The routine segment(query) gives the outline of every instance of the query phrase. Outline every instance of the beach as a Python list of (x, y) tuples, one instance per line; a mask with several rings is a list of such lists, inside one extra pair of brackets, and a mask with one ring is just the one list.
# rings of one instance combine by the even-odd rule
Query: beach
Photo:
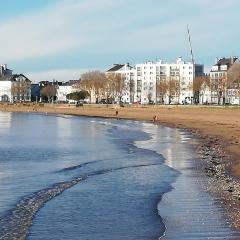
[(85, 104), (82, 106), (54, 104), (18, 104), (14, 105), (8, 104), (0, 104), (0, 111), (21, 112), (36, 112), (48, 114), (64, 114), (85, 116), (139, 120), (152, 122), (173, 127), (185, 129), (198, 138), (201, 144), (197, 150), (201, 160), (204, 171), (209, 180), (208, 191), (222, 199), (223, 203), (226, 208), (226, 216), (232, 223), (232, 227), (239, 229), (240, 227), (239, 217), (240, 201), (240, 186), (239, 182), (240, 172), (240, 108), (236, 107), (200, 106), (170, 106), (145, 106), (141, 105), (135, 106), (128, 105), (124, 107), (120, 107), (116, 105), (89, 105)]

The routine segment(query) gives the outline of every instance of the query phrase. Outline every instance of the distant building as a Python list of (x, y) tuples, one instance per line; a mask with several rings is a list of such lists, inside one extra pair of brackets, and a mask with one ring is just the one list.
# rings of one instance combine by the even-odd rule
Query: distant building
[(48, 102), (49, 100), (49, 99), (43, 92), (45, 87), (50, 86), (54, 86), (54, 88), (50, 87), (48, 90), (48, 91), (51, 96), (52, 97), (50, 97), (52, 101), (56, 100), (57, 98), (57, 91), (58, 87), (62, 85), (63, 83), (64, 82), (54, 81), (41, 81), (38, 83), (40, 90), (40, 96), (39, 101), (42, 102)]
[(31, 101), (35, 102), (34, 101), (38, 102), (40, 99), (40, 95), (41, 97), (40, 92), (40, 87), (38, 83), (33, 83), (35, 84), (31, 84)]
[(212, 67), (210, 73), (210, 79), (211, 103), (215, 104), (219, 104), (232, 103), (235, 98), (235, 93), (233, 97), (233, 93), (237, 90), (229, 86), (228, 77), (228, 72), (230, 69), (236, 62), (238, 58), (237, 57), (233, 57), (217, 59), (215, 63)]
[(129, 64), (119, 64), (113, 65), (113, 67), (106, 71), (107, 74), (112, 73), (120, 73), (123, 77), (125, 81), (125, 91), (123, 95), (123, 102), (138, 102), (143, 104), (154, 103), (163, 103), (167, 104), (178, 103), (193, 103), (194, 101), (193, 82), (195, 77), (204, 75), (204, 66), (200, 64), (194, 64), (190, 62), (185, 62), (181, 57), (177, 59), (176, 63), (167, 63), (162, 61), (154, 62), (147, 62), (138, 64), (134, 67), (129, 66)]
[(0, 77), (9, 76), (13, 75), (12, 74), (12, 70), (11, 70), (7, 68), (7, 64), (0, 64)]
[(68, 82), (62, 83), (62, 84), (58, 86), (57, 91), (57, 101), (62, 102), (66, 102), (67, 100), (67, 95), (73, 92), (80, 91), (80, 80), (69, 80)]
[(135, 89), (135, 77), (136, 71), (133, 67), (128, 64), (130, 63), (125, 63), (127, 64), (113, 64), (113, 65), (110, 69), (106, 71), (106, 74), (120, 74), (124, 82), (123, 90), (122, 94), (121, 99), (122, 102), (127, 103), (133, 102), (135, 101), (134, 97)]
[(31, 82), (27, 77), (22, 74), (14, 74), (12, 75), (8, 74), (4, 74), (6, 75), (0, 77), (0, 101), (9, 102), (14, 102), (31, 101)]

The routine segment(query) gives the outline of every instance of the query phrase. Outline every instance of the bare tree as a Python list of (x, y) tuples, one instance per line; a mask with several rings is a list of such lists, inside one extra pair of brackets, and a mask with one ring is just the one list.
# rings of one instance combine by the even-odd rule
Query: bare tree
[(127, 90), (127, 86), (122, 75), (120, 74), (110, 73), (112, 74), (107, 74), (107, 92), (109, 92), (109, 98), (110, 96), (119, 102), (121, 102), (124, 91)]
[(40, 96), (47, 97), (48, 101), (49, 103), (51, 98), (53, 100), (57, 93), (56, 86), (54, 85), (45, 85), (41, 90), (40, 94), (42, 95)]
[(156, 99), (160, 99), (160, 102), (163, 103), (164, 103), (164, 99), (168, 92), (169, 87), (168, 85), (168, 81), (167, 83), (166, 79), (158, 79), (156, 82)]
[(238, 102), (240, 105), (240, 63), (238, 62), (234, 64), (233, 64), (231, 68), (228, 71), (227, 76), (229, 88), (235, 90), (235, 97), (237, 97), (239, 102)]
[(208, 87), (209, 89), (210, 85), (210, 78), (207, 74), (206, 76), (199, 76), (195, 78), (194, 77), (193, 84), (194, 99), (194, 103), (200, 103), (200, 93), (202, 92), (204, 97), (205, 94)]
[[(175, 79), (177, 78), (171, 77), (170, 77), (168, 81), (168, 88), (169, 104), (170, 104), (174, 98), (178, 98), (179, 99), (180, 92), (180, 89), (179, 80)], [(178, 103), (179, 101), (178, 99)]]
[(91, 100), (91, 93), (93, 93), (94, 94), (97, 101), (98, 102), (100, 97), (104, 94), (104, 90), (106, 83), (106, 77), (104, 73), (99, 71), (88, 71), (90, 72), (83, 73), (81, 76), (81, 87), (86, 90), (90, 93), (90, 102)]
[(151, 103), (152, 101), (152, 93), (150, 91), (147, 96), (148, 100), (148, 103)]
[(25, 81), (14, 81), (12, 85), (11, 92), (14, 99), (12, 100), (16, 100), (23, 101), (29, 100), (30, 96), (29, 91), (31, 87), (31, 82)]

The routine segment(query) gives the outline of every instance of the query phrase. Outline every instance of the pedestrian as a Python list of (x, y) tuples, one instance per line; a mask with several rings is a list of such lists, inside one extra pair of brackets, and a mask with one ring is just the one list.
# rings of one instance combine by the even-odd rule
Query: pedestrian
[(155, 114), (153, 117), (153, 122), (156, 122), (157, 120), (157, 116)]

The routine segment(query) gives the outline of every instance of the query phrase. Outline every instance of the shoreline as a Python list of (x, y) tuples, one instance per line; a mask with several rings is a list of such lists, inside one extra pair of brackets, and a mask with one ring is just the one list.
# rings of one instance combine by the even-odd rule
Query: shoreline
[[(240, 152), (239, 142), (240, 136), (240, 122), (236, 121), (240, 115), (240, 108), (233, 109), (228, 108), (190, 107), (176, 107), (170, 106), (164, 107), (160, 106), (154, 107), (132, 107), (118, 108), (115, 106), (85, 106), (81, 107), (56, 105), (48, 104), (44, 106), (33, 104), (26, 105), (20, 104), (16, 105), (0, 104), (0, 111), (17, 112), (45, 113), (56, 114), (63, 114), (79, 116), (92, 117), (115, 118), (132, 120), (149, 121), (153, 122), (153, 116), (157, 116), (155, 124), (176, 128), (180, 128), (190, 132), (195, 137), (199, 139), (200, 145), (197, 152), (203, 165), (203, 169), (204, 173), (208, 179), (207, 191), (222, 200), (223, 205), (226, 211), (226, 219), (231, 222), (231, 227), (240, 230), (240, 162), (239, 164)], [(206, 121), (206, 114), (209, 115), (213, 121)], [(115, 113), (116, 109), (118, 110), (118, 117)]]

